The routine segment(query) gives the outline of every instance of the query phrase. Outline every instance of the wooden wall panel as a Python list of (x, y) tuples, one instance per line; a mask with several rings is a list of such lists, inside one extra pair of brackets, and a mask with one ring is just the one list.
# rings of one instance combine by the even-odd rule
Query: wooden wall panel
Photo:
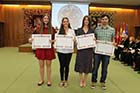
[(0, 22), (4, 22), (4, 10), (1, 4), (0, 6)]
[[(4, 6), (0, 6), (0, 21), (4, 21), (5, 23), (5, 37), (4, 35), (5, 39), (5, 46), (17, 46), (28, 42), (27, 34), (28, 36), (28, 34), (24, 32), (24, 28), (23, 25), (24, 27), (23, 21), (24, 17), (23, 10), (21, 9), (26, 8), (36, 9), (41, 8), (41, 9), (46, 7), (44, 7), (28, 6), (23, 5), (17, 6), (8, 6), (2, 5)], [(107, 8), (109, 9), (103, 8), (90, 8), (89, 10), (90, 12), (99, 10), (102, 11), (109, 11), (107, 12), (111, 11), (115, 12), (114, 19), (114, 25), (116, 25), (123, 22), (127, 23), (129, 27), (129, 35), (134, 35), (134, 26), (136, 25), (140, 25), (140, 20), (139, 16), (140, 14), (140, 10), (128, 9), (113, 9)], [(46, 8), (50, 10), (52, 8), (50, 7), (48, 8)]]
[(138, 20), (139, 22), (139, 26), (140, 24), (140, 10), (139, 8), (137, 15)]
[(24, 37), (23, 22), (23, 15), (21, 9), (16, 7), (11, 7), (13, 8), (9, 7), (4, 7), (5, 11), (5, 46), (18, 46), (18, 45), (23, 43), (24, 41), (21, 40), (24, 38), (20, 38), (20, 35), (23, 35)]
[(118, 10), (120, 11), (116, 11), (116, 16), (115, 14), (114, 20), (115, 24), (119, 24), (124, 23), (128, 24), (128, 30), (129, 36), (134, 36), (135, 29), (134, 28), (134, 27), (137, 23), (136, 17), (135, 13), (138, 11), (135, 10)]
[(138, 21), (138, 11), (134, 9), (128, 9), (114, 8), (103, 8), (91, 7), (90, 10), (90, 12), (95, 11), (103, 11), (110, 12), (114, 12), (114, 19), (113, 17), (114, 23), (114, 27), (118, 25), (119, 24), (123, 24), (124, 23), (128, 24), (129, 35), (135, 36), (134, 35), (134, 30), (135, 32), (134, 26), (136, 25), (140, 25), (140, 23)]
[[(19, 6), (3, 6), (5, 15), (5, 20), (4, 18), (5, 22), (5, 46), (9, 46), (11, 47), (15, 46), (19, 46), (19, 45), (27, 43), (28, 41), (27, 35), (30, 35), (26, 33), (25, 33), (24, 29), (24, 25), (23, 21), (24, 19), (24, 15), (23, 8), (29, 8), (34, 9), (43, 8), (41, 7), (29, 6), (21, 5)], [(49, 9), (50, 11), (50, 8)]]

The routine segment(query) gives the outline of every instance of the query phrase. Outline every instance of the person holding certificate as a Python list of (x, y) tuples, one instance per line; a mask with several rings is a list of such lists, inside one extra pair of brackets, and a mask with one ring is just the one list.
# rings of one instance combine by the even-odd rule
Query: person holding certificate
[[(46, 49), (42, 48), (37, 48), (35, 52), (35, 55), (38, 60), (39, 60), (40, 74), (40, 81), (38, 82), (38, 86), (41, 86), (44, 82), (44, 76), (45, 68), (45, 64), (46, 62), (47, 76), (47, 85), (50, 86), (51, 86), (51, 62), (54, 58), (55, 60), (55, 55), (54, 48), (52, 47), (50, 48), (44, 48)], [(52, 40), (50, 40), (51, 44), (53, 42), (54, 36), (54, 35), (56, 32), (54, 28), (53, 29), (49, 20), (49, 16), (47, 14), (43, 16), (43, 19), (40, 26), (36, 32), (34, 33), (39, 34), (51, 34), (52, 36)], [(30, 42), (31, 42), (35, 39), (32, 38), (30, 38)]]
[[(59, 84), (60, 87), (64, 87), (62, 86), (67, 87), (68, 86), (68, 82), (69, 70), (69, 66), (73, 51), (74, 51), (74, 49), (62, 48), (64, 47), (60, 48), (60, 47), (55, 50), (57, 50), (57, 54), (59, 59), (60, 67), (60, 72), (61, 82)], [(68, 18), (66, 17), (65, 16), (62, 20), (62, 21), (59, 32), (58, 31), (58, 35), (64, 35), (66, 36), (64, 37), (69, 36), (73, 37), (73, 44), (74, 42), (75, 34), (74, 30), (71, 29), (70, 23)], [(68, 41), (63, 41), (66, 42)]]
[[(110, 56), (108, 55), (103, 54), (99, 54), (95, 53), (94, 58), (93, 68), (92, 77), (92, 83), (91, 87), (92, 89), (96, 87), (98, 73), (98, 69), (100, 64), (100, 61), (102, 61), (102, 69), (100, 81), (102, 90), (103, 89), (106, 89), (107, 88), (105, 84), (106, 79), (107, 75), (107, 70), (110, 58)], [(115, 29), (108, 25), (109, 21), (109, 19), (110, 19), (108, 15), (105, 14), (101, 16), (101, 21), (102, 25), (101, 26), (96, 28), (95, 31), (95, 36), (97, 40), (103, 41), (112, 42), (113, 45), (115, 45)]]
[[(92, 60), (93, 52), (93, 48), (87, 48), (85, 49), (81, 49), (77, 51), (76, 60), (75, 67), (75, 71), (78, 72), (79, 72), (80, 78), (80, 87), (85, 87), (86, 85), (86, 80), (89, 72), (90, 74), (92, 71)], [(82, 27), (80, 28), (76, 31), (76, 36), (89, 34), (94, 33), (94, 32), (91, 28), (91, 24), (89, 16), (86, 16), (83, 18)]]

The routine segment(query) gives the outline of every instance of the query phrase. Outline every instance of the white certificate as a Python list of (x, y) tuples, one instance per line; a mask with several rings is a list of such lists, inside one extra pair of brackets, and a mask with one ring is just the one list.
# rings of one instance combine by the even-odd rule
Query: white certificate
[(94, 34), (84, 34), (86, 35), (82, 35), (76, 36), (77, 46), (78, 50), (82, 49), (91, 48), (95, 47), (96, 42), (95, 44), (95, 38)]
[(51, 38), (51, 34), (32, 34), (33, 41), (32, 44), (32, 49), (41, 48), (51, 48), (51, 41), (50, 43)]
[(95, 49), (95, 53), (100, 54), (112, 56), (114, 55), (114, 50), (115, 48), (113, 44), (111, 43), (113, 42), (103, 41), (97, 40), (96, 48)]
[(55, 41), (54, 47), (58, 49), (73, 49), (74, 47), (74, 45), (73, 36), (63, 35), (56, 35), (55, 37), (56, 43)]

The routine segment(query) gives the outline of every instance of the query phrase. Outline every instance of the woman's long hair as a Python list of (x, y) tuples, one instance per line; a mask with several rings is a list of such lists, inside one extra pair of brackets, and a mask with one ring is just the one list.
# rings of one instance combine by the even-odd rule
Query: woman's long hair
[[(64, 19), (67, 19), (69, 23), (69, 19), (67, 17), (63, 17), (61, 23), (59, 34), (67, 34), (65, 32), (63, 23)], [(70, 23), (68, 24), (68, 28), (71, 28)]]
[(50, 18), (48, 14), (46, 14), (42, 16), (41, 24), (40, 33), (43, 33), (44, 27), (45, 25), (43, 21), (43, 19), (46, 15), (48, 17), (49, 21), (47, 25), (48, 27), (48, 33), (51, 34), (52, 34), (52, 30), (51, 19), (50, 20), (51, 16)]
[(87, 16), (84, 16), (82, 23), (82, 27), (81, 28), (85, 27), (84, 26), (84, 22), (87, 17), (89, 22), (88, 27), (90, 30), (91, 26), (91, 22), (90, 17), (86, 15)]

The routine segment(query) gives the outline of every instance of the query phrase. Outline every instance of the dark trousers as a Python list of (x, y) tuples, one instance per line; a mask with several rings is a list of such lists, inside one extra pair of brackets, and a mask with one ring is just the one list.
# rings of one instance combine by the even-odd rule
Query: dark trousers
[(97, 82), (98, 70), (98, 69), (100, 65), (101, 60), (102, 62), (102, 69), (100, 82), (106, 83), (105, 82), (107, 75), (107, 70), (110, 58), (110, 56), (98, 54), (95, 54), (94, 57), (93, 69), (92, 76), (92, 82)]
[(140, 70), (140, 54), (136, 54), (134, 58), (135, 66), (136, 64), (135, 69), (136, 69)]
[(115, 49), (114, 53), (115, 55), (115, 57), (118, 61), (120, 58), (120, 56), (122, 49), (121, 47), (117, 47), (119, 48)]
[(115, 59), (119, 60), (119, 49), (117, 49), (119, 48), (115, 49), (114, 53), (115, 57)]
[(126, 51), (125, 53), (122, 49), (121, 54), (121, 56), (120, 61), (124, 62), (125, 60)]
[(61, 81), (63, 81), (64, 80), (64, 76), (65, 74), (65, 81), (69, 80), (68, 79), (69, 71), (69, 66), (72, 54), (73, 53), (58, 53), (60, 52), (57, 53), (58, 55), (60, 66), (60, 71)]
[(133, 63), (133, 55), (129, 52), (125, 54), (124, 64), (125, 62), (125, 64), (132, 65)]

